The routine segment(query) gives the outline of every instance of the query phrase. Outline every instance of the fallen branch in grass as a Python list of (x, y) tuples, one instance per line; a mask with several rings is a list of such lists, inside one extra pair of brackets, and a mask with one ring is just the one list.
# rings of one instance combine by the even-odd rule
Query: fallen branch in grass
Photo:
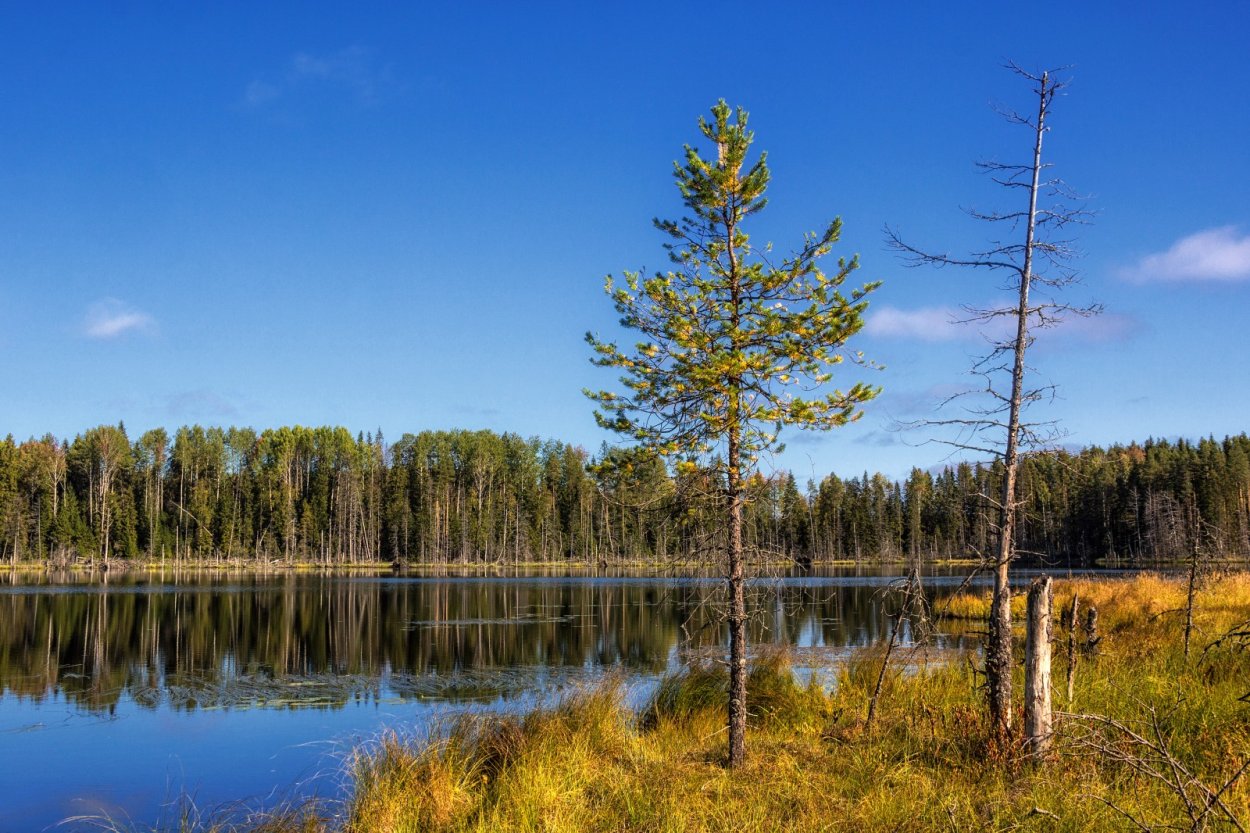
[[(1249, 757), (1220, 786), (1213, 788), (1202, 781), (1172, 750), (1169, 736), (1163, 727), (1158, 710), (1152, 706), (1141, 703), (1146, 715), (1144, 727), (1135, 728), (1116, 718), (1095, 714), (1061, 713), (1061, 717), (1088, 726), (1088, 731), (1071, 739), (1078, 748), (1127, 767), (1137, 773), (1164, 785), (1180, 803), (1189, 821), (1188, 829), (1193, 833), (1205, 830), (1213, 816), (1221, 816), (1241, 833), (1247, 830), (1222, 798), (1250, 767)], [(1151, 826), (1105, 797), (1100, 800), (1142, 830), (1151, 830)]]

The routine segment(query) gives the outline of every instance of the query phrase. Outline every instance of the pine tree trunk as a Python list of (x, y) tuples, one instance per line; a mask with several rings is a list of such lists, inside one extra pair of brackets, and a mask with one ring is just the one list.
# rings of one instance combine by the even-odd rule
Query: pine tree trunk
[(728, 722), (729, 742), (728, 765), (732, 769), (745, 763), (746, 693), (746, 618), (743, 569), (742, 512), (739, 459), (739, 440), (737, 427), (730, 430), (728, 454), (728, 497), (730, 506), (728, 551), (729, 631), (730, 641)]

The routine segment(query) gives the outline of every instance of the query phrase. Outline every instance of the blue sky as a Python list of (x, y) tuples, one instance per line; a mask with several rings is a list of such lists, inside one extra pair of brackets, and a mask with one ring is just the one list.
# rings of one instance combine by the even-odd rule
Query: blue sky
[(918, 246), (956, 253), (983, 246), (992, 232), (959, 209), (1014, 207), (973, 167), (976, 159), (1023, 160), (1030, 139), (995, 116), (994, 104), (1028, 108), (1028, 89), (1000, 66), (1009, 58), (1030, 69), (1070, 64), (1071, 87), (1055, 108), (1046, 155), (1099, 215), (1079, 233), (1081, 285), (1067, 293), (1072, 302), (1101, 301), (1107, 313), (1047, 338), (1034, 354), (1040, 380), (1058, 384), (1060, 398), (1037, 415), (1060, 420), (1072, 444), (1243, 432), (1250, 403), (1244, 360), (1250, 296), (1250, 4), (1050, 3), (1040, 24), (1031, 6), (990, 13), (980, 4), (465, 4), (398, 10), (380, 6), (80, 4), (0, 10), (0, 102), (0, 433), (73, 435), (95, 424), (124, 420), (132, 435), (159, 424), (335, 424), (398, 435), (427, 428), (487, 428), (568, 439), (594, 450), (604, 439), (580, 390), (610, 384), (610, 373), (590, 366), (582, 334), (616, 330), (603, 275), (665, 265), (652, 219), (681, 213), (670, 164), (696, 136), (695, 119), (720, 97), (745, 107), (774, 173), (769, 206), (751, 231), (785, 250), (836, 215), (844, 219), (842, 254), (860, 253), (862, 280), (883, 280), (855, 346), (887, 368), (873, 376), (886, 390), (857, 425), (828, 434), (790, 437), (790, 451), (766, 463), (806, 477), (937, 465), (949, 452), (888, 430), (893, 421), (921, 418), (961, 384), (984, 341), (947, 321), (961, 305), (990, 303), (1004, 294), (987, 275), (906, 268), (883, 242), (887, 223)]

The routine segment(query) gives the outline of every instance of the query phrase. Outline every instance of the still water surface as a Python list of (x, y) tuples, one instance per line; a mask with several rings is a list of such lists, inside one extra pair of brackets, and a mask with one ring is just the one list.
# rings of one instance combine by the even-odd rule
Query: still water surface
[[(678, 668), (690, 655), (717, 653), (727, 642), (717, 611), (720, 583), (714, 579), (644, 575), (562, 575), (378, 577), (302, 575), (271, 577), (120, 577), (103, 584), (0, 576), (0, 833), (43, 830), (68, 818), (108, 816), (142, 825), (174, 821), (189, 797), (199, 808), (264, 807), (307, 795), (342, 796), (345, 753), (388, 729), (416, 736), (458, 709), (520, 709), (558, 697), (561, 691), (615, 672), (632, 699), (641, 702), (660, 675)], [(897, 598), (891, 591), (897, 571), (853, 569), (774, 576), (753, 581), (749, 592), (751, 645), (791, 645), (806, 672), (828, 674), (850, 651), (886, 637)], [(963, 572), (946, 569), (926, 578), (926, 591), (938, 599), (963, 583)], [(964, 638), (946, 634), (938, 644), (962, 648)], [(87, 828), (86, 819), (57, 829)]]

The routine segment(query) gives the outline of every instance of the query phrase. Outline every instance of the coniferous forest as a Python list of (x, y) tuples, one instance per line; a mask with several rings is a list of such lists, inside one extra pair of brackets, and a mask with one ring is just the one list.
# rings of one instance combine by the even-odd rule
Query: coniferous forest
[[(636, 450), (603, 447), (596, 455), (566, 443), (484, 431), (426, 431), (388, 443), (380, 433), (353, 435), (343, 427), (268, 429), (182, 427), (172, 434), (158, 428), (132, 440), (121, 425), (95, 427), (67, 442), (53, 438), (0, 441), (0, 558), (7, 562), (69, 563), (258, 561), (277, 564), (498, 563), (712, 560), (719, 533), (715, 491), (699, 473), (671, 474), (661, 461)], [(1250, 438), (1243, 434), (1221, 440), (1165, 441), (1032, 454), (1021, 469), (1020, 556), (1056, 563), (1140, 563), (1193, 557), (1242, 558), (1250, 556)], [(999, 466), (958, 462), (933, 472), (916, 469), (901, 483), (876, 473), (801, 483), (789, 472), (751, 478), (744, 534), (750, 553), (775, 562), (874, 561), (907, 558), (977, 558), (992, 545)]]

